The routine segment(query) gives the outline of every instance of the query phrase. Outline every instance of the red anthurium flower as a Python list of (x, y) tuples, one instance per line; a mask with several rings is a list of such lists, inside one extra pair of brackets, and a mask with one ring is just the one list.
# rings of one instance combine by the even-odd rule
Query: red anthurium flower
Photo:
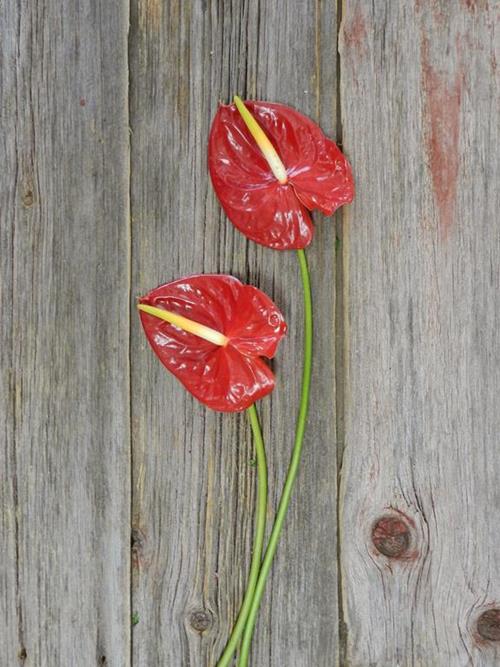
[(304, 248), (312, 241), (313, 227), (308, 210), (318, 209), (329, 216), (342, 205), (353, 201), (354, 185), (350, 165), (335, 143), (326, 137), (318, 126), (310, 119), (287, 106), (265, 102), (242, 101), (236, 96), (234, 105), (221, 105), (214, 119), (210, 133), (208, 159), (210, 172), (215, 191), (226, 213), (233, 224), (249, 238), (263, 245), (280, 250)]
[(242, 411), (274, 389), (274, 374), (260, 357), (272, 358), (287, 328), (282, 315), (269, 297), (255, 287), (245, 285), (230, 275), (195, 275), (160, 286), (141, 299), (139, 305), (141, 319), (148, 340), (160, 360), (198, 400), (213, 409), (226, 412)]

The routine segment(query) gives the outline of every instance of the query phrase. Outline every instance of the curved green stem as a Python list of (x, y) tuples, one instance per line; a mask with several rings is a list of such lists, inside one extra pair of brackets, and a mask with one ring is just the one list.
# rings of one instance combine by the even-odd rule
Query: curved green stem
[(217, 664), (217, 667), (227, 667), (230, 663), (245, 626), (259, 573), (265, 533), (267, 505), (267, 465), (264, 444), (257, 411), (255, 405), (251, 405), (247, 410), (253, 433), (257, 464), (258, 492), (254, 546), (247, 587), (237, 620), (225, 649)]
[(268, 545), (264, 556), (245, 628), (238, 665), (240, 667), (247, 667), (250, 646), (259, 606), (277, 547), (289, 504), (300, 462), (304, 435), (308, 411), (312, 362), (312, 338), (313, 334), (312, 307), (310, 280), (307, 262), (304, 250), (297, 250), (303, 286), (304, 310), (304, 361), (302, 379), (302, 388), (299, 412), (296, 428), (295, 441), (290, 463), (281, 498)]

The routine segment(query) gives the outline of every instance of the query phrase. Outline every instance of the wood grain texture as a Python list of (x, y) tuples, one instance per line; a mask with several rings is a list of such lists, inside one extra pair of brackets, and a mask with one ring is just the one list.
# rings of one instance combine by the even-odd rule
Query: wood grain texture
[[(167, 3), (136, 0), (132, 3), (130, 52), (132, 153), (133, 298), (158, 284), (194, 272), (228, 272), (267, 291), (283, 310), (291, 329), (274, 365), (279, 381), (273, 396), (259, 404), (268, 451), (271, 485), (269, 516), (271, 520), (290, 455), (300, 386), (302, 350), (302, 309), (298, 264), (294, 253), (277, 253), (249, 243), (228, 222), (218, 206), (208, 178), (206, 149), (209, 127), (220, 100), (227, 102), (235, 92), (245, 97), (287, 102), (320, 121), (325, 131), (335, 137), (336, 113), (336, 16), (334, 3), (276, 1), (271, 3), (238, 1)], [(255, 496), (255, 470), (252, 466), (253, 450), (245, 415), (218, 415), (197, 404), (163, 369), (148, 348), (136, 315), (133, 319), (132, 350), (134, 575), (132, 605), (140, 620), (133, 630), (133, 660), (135, 665), (213, 665), (227, 639), (243, 593), (249, 564)], [(313, 402), (303, 468), (256, 632), (252, 665), (330, 666), (337, 661), (336, 427), (334, 378), (335, 223), (321, 221), (309, 257), (312, 268), (317, 331)]]
[[(269, 521), (273, 516), (291, 451), (302, 364), (302, 305), (295, 253), (273, 252), (246, 241), (226, 220), (211, 189), (206, 164), (207, 133), (218, 103), (234, 95), (289, 103), (318, 121), (328, 135), (341, 137), (356, 174), (357, 199), (343, 214), (345, 228), (317, 216), (316, 238), (307, 253), (312, 271), (316, 330), (312, 406), (303, 465), (255, 635), (252, 665), (276, 667), (495, 665), (500, 662), (498, 643), (480, 636), (477, 623), (482, 612), (500, 607), (499, 464), (500, 303), (498, 3), (485, 0), (345, 1), (338, 61), (336, 3), (318, 1), (189, 0), (185, 2), (137, 0), (128, 3), (4, 1), (0, 15), (0, 148), (4, 161), (0, 179), (0, 468), (1, 472), (0, 666), (213, 666), (229, 634), (243, 594), (250, 558), (256, 483), (250, 430), (244, 415), (218, 415), (198, 405), (158, 363), (143, 337), (135, 307), (136, 298), (161, 282), (195, 272), (229, 272), (269, 293), (283, 310), (291, 329), (273, 365), (279, 379), (275, 393), (259, 404), (270, 465)], [(337, 507), (337, 472), (343, 441), (341, 505)], [(340, 517), (342, 574), (338, 574), (337, 512)]]
[(127, 62), (128, 9), (125, 3), (90, 2), (39, 2), (5, 0), (0, 15), (1, 172), (0, 181), (0, 322), (2, 341), (0, 348), (1, 483), (0, 636), (0, 664), (7, 666), (128, 665), (130, 649), (129, 568), (130, 520), (128, 318), (129, 272)]
[[(345, 4), (341, 35), (341, 94), (344, 145), (352, 161), (358, 185), (357, 199), (348, 213), (348, 242), (345, 247), (347, 328), (346, 447), (342, 478), (342, 575), (348, 643), (346, 664), (358, 667), (396, 665), (496, 665), (500, 659), (498, 642), (482, 640), (475, 625), (480, 612), (500, 603), (500, 580), (498, 515), (500, 482), (498, 389), (500, 385), (500, 297), (499, 156), (498, 3), (477, 1), (366, 2), (350, 0)], [(396, 517), (410, 528), (410, 542), (402, 558), (388, 558), (375, 549), (371, 540), (372, 525), (382, 514)]]

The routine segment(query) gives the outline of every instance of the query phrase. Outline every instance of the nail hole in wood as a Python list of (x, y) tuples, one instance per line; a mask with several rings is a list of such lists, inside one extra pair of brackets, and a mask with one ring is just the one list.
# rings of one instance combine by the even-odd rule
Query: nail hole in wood
[(189, 617), (189, 622), (192, 628), (196, 631), (200, 633), (206, 632), (210, 628), (212, 624), (212, 618), (210, 612), (203, 610), (196, 610), (191, 613)]
[(27, 657), (27, 652), (25, 648), (23, 646), (18, 653), (18, 658), (21, 663), (23, 663), (26, 661)]
[(481, 638), (491, 641), (500, 641), (500, 609), (490, 609), (483, 612), (479, 617), (477, 623), (477, 630)]
[(382, 554), (389, 558), (401, 558), (406, 554), (410, 546), (411, 539), (410, 528), (401, 518), (387, 515), (378, 519), (374, 525), (372, 531), (372, 541), (376, 549)]

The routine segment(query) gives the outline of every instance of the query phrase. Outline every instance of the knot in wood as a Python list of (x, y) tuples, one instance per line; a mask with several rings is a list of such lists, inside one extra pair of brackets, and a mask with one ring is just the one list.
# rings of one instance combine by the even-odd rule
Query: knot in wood
[(372, 541), (376, 549), (382, 554), (389, 558), (402, 558), (409, 549), (411, 539), (409, 526), (401, 519), (393, 516), (384, 516), (377, 520), (372, 530)]
[(194, 610), (189, 616), (189, 623), (192, 628), (196, 631), (200, 633), (206, 632), (210, 628), (212, 624), (212, 617), (211, 613), (206, 610)]
[(33, 206), (34, 200), (34, 195), (32, 189), (28, 189), (23, 193), (22, 198), (22, 202), (24, 207), (26, 208), (30, 208)]
[(477, 630), (481, 638), (491, 641), (500, 641), (500, 609), (490, 609), (483, 612), (479, 617), (477, 623)]
[(131, 533), (131, 541), (132, 563), (134, 567), (139, 567), (144, 548), (145, 546), (146, 538), (144, 534), (139, 527), (133, 527)]

